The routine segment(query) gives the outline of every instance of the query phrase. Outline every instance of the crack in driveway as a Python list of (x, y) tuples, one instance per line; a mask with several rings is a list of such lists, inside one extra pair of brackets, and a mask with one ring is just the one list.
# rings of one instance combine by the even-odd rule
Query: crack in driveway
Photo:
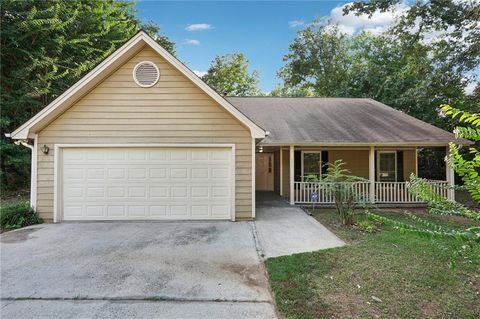
[(72, 298), (68, 297), (28, 297), (0, 298), (0, 301), (27, 301), (31, 300), (36, 301), (115, 301), (122, 302), (137, 301), (160, 302), (208, 302), (231, 303), (260, 303), (273, 304), (271, 300), (247, 300), (227, 299), (217, 298), (219, 299), (197, 298), (191, 298), (187, 299), (183, 298), (177, 298), (161, 296), (156, 296), (152, 297), (106, 297), (102, 298), (84, 297), (76, 297)]

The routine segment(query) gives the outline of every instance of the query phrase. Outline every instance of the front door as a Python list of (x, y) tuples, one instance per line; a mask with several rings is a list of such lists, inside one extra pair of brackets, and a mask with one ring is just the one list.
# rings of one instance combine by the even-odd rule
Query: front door
[(256, 190), (265, 191), (274, 191), (274, 154), (270, 153), (256, 153)]

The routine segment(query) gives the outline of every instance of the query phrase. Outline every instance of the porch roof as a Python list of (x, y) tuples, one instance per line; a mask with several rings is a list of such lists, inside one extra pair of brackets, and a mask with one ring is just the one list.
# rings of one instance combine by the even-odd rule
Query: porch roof
[(438, 146), (445, 145), (452, 141), (464, 144), (469, 144), (469, 140), (456, 140), (453, 134), (422, 121), (374, 100), (365, 98), (295, 98), (273, 97), (228, 97), (227, 100), (258, 125), (271, 133), (260, 143), (266, 145), (348, 145), (387, 145)]

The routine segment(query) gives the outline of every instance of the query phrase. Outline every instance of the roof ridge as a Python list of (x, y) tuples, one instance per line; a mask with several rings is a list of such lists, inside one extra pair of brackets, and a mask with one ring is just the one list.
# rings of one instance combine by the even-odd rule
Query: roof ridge
[(371, 100), (376, 101), (371, 98), (363, 97), (310, 97), (284, 96), (223, 96), (226, 98), (263, 98), (284, 99), (333, 99), (349, 99), (354, 100), (352, 99), (363, 100)]

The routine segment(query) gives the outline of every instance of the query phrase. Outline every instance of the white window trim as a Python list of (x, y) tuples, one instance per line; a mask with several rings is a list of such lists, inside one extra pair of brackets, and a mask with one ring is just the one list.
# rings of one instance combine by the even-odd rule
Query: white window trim
[(396, 150), (394, 151), (377, 151), (377, 162), (376, 166), (377, 174), (376, 172), (377, 177), (377, 181), (380, 182), (380, 155), (383, 154), (394, 153), (395, 155), (395, 164), (394, 162), (395, 168), (395, 182), (399, 181), (398, 180), (397, 171), (397, 152)]
[(236, 214), (235, 208), (236, 202), (236, 182), (235, 178), (236, 164), (236, 148), (235, 144), (172, 144), (165, 143), (167, 144), (56, 144), (54, 154), (54, 189), (53, 212), (53, 222), (56, 223), (63, 221), (63, 215), (60, 208), (63, 206), (63, 195), (61, 192), (63, 188), (62, 181), (62, 169), (63, 149), (68, 148), (151, 148), (231, 148), (231, 187), (231, 215), (230, 220), (235, 222)]
[(303, 183), (305, 181), (304, 162), (304, 154), (312, 154), (310, 153), (316, 154), (320, 154), (319, 171), (319, 177), (323, 176), (322, 175), (322, 163), (321, 165), (322, 157), (322, 152), (321, 150), (315, 151), (303, 151), (302, 149), (301, 154), (301, 179)]

